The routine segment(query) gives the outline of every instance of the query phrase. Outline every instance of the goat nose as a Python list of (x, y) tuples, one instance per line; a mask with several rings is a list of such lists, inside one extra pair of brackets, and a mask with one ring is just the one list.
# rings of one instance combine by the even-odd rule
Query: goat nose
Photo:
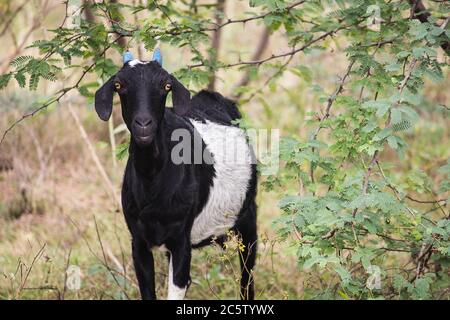
[(151, 124), (152, 120), (148, 118), (136, 118), (135, 120), (136, 124), (140, 127), (145, 127)]

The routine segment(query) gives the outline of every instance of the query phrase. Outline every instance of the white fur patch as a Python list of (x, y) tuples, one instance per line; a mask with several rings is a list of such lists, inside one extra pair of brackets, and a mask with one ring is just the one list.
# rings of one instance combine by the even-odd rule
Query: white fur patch
[(191, 119), (191, 122), (199, 133), (210, 151), (213, 154), (215, 174), (207, 203), (200, 214), (195, 218), (191, 233), (191, 243), (196, 244), (209, 237), (222, 235), (233, 226), (241, 209), (245, 199), (251, 176), (251, 153), (244, 131), (240, 128), (222, 125), (208, 121), (202, 123)]
[(187, 287), (181, 288), (174, 284), (173, 279), (173, 260), (171, 255), (170, 260), (169, 266), (168, 287), (168, 293), (167, 300), (183, 300), (185, 296)]
[(145, 62), (138, 60), (140, 59), (135, 59), (128, 62), (128, 63), (130, 67), (133, 67), (139, 64), (146, 64), (149, 62)]

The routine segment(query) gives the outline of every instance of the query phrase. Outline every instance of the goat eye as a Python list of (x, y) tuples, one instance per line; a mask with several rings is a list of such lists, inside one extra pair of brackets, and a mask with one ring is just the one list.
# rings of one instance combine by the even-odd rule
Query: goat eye
[(172, 86), (171, 84), (167, 83), (165, 86), (165, 91), (167, 91), (167, 92), (171, 90)]
[(116, 90), (120, 90), (122, 87), (120, 83), (119, 82), (115, 82), (114, 85), (114, 86)]

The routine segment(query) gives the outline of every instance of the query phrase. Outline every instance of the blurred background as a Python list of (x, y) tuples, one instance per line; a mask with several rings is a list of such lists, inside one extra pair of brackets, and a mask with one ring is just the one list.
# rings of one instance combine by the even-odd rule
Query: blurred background
[[(122, 123), (119, 105), (115, 104), (112, 120), (106, 123), (99, 120), (93, 108), (92, 94), (102, 81), (98, 73), (88, 73), (82, 81), (85, 87), (72, 90), (60, 99), (14, 126), (5, 136), (0, 148), (0, 299), (137, 299), (139, 295), (132, 265), (129, 236), (119, 204), (121, 183), (125, 162), (128, 133)], [(160, 42), (165, 68), (170, 72), (177, 72), (191, 90), (208, 87), (238, 101), (248, 125), (255, 128), (280, 129), (281, 136), (291, 136), (306, 140), (314, 127), (308, 122), (324, 115), (326, 102), (323, 98), (334, 92), (348, 66), (347, 48), (350, 42), (346, 37), (331, 36), (322, 38), (319, 47), (313, 46), (306, 51), (251, 66), (218, 67), (212, 72), (193, 74), (190, 79), (182, 69), (197, 62), (192, 48), (165, 41)], [(312, 297), (306, 288), (334, 280), (311, 273), (304, 273), (297, 259), (298, 247), (291, 244), (295, 236), (281, 239), (273, 222), (282, 215), (278, 203), (280, 197), (299, 191), (297, 182), (287, 182), (280, 188), (268, 190), (262, 184), (257, 198), (260, 244), (255, 278), (257, 299), (303, 299)], [(15, 68), (11, 62), (18, 56), (43, 56), (42, 49), (29, 46), (37, 41), (54, 37), (53, 29), (82, 20), (96, 19), (106, 26), (108, 22), (87, 9), (81, 10), (84, 1), (70, 3), (45, 0), (12, 1), (0, 0), (0, 37), (2, 45), (0, 56), (0, 74), (6, 74)], [(381, 157), (387, 162), (394, 162), (397, 175), (418, 168), (428, 176), (430, 183), (438, 185), (443, 179), (436, 169), (445, 164), (449, 155), (449, 122), (447, 113), (450, 97), (448, 69), (444, 67), (442, 79), (436, 82), (425, 79), (419, 118), (414, 128), (403, 135), (408, 147), (402, 159), (392, 150), (386, 148)], [(211, 60), (219, 60), (224, 64), (264, 60), (291, 50), (292, 30), (271, 25), (261, 19), (251, 19), (240, 23), (231, 23), (220, 31), (206, 33), (210, 38), (195, 45), (197, 49)], [(212, 246), (194, 253), (192, 265), (192, 282), (187, 299), (228, 299), (237, 297), (239, 272), (234, 237), (230, 235), (229, 247), (225, 250)], [(18, 119), (33, 112), (61, 90), (75, 84), (93, 57), (88, 55), (77, 57), (57, 75), (56, 81), (41, 79), (35, 91), (11, 81), (0, 93), (0, 130), (2, 134)], [(172, 1), (171, 9), (199, 10), (201, 15), (219, 25), (231, 19), (247, 19), (271, 10), (270, 6), (256, 6), (258, 1), (206, 1)], [(121, 51), (128, 47), (136, 57), (149, 60), (152, 52), (144, 48), (142, 42), (123, 37), (117, 44), (117, 48), (106, 53), (111, 70), (121, 66)], [(121, 28), (130, 30), (130, 25), (140, 25), (156, 11), (146, 10), (135, 12), (127, 7), (117, 7), (121, 12)], [(312, 16), (326, 16), (339, 8), (339, 1), (314, 2), (302, 10)], [(164, 297), (166, 288), (167, 264), (163, 254), (156, 253), (157, 295)], [(315, 28), (315, 21), (295, 21), (301, 30)], [(120, 1), (123, 5), (146, 6), (142, 1)], [(445, 64), (448, 59), (441, 49), (436, 59)], [(283, 1), (272, 1), (274, 5), (287, 6)], [(168, 23), (163, 14), (158, 14), (158, 18)], [(359, 92), (359, 88), (352, 87), (345, 90)]]

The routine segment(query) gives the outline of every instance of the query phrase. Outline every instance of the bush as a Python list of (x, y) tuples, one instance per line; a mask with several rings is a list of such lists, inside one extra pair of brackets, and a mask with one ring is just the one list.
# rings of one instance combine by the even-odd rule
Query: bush
[[(115, 1), (93, 3), (86, 0), (74, 18), (81, 22), (68, 26), (65, 18), (60, 27), (49, 31), (53, 37), (32, 43), (31, 48), (40, 49), (40, 56), (24, 55), (12, 59), (10, 71), (0, 76), (0, 90), (15, 80), (20, 87), (37, 90), (40, 80), (52, 81), (68, 77), (67, 70), (78, 75), (76, 82), (35, 105), (36, 109), (25, 118), (57, 102), (73, 89), (91, 101), (98, 82), (87, 77), (106, 79), (118, 69), (108, 52), (123, 53), (126, 39), (131, 43), (141, 43), (150, 51), (158, 42), (188, 51), (191, 63), (175, 71), (176, 75), (193, 89), (214, 85), (219, 70), (239, 67), (244, 79), (233, 91), (243, 106), (256, 96), (263, 103), (265, 113), (272, 121), (278, 117), (264, 98), (285, 90), (295, 97), (296, 88), (286, 88), (279, 83), (288, 70), (314, 91), (313, 106), (322, 105), (322, 110), (308, 113), (308, 137), (294, 134), (300, 126), (294, 119), (280, 145), (280, 156), (284, 166), (279, 173), (263, 180), (266, 189), (281, 192), (279, 206), (283, 213), (276, 221), (276, 229), (284, 241), (289, 241), (296, 250), (300, 269), (306, 272), (305, 298), (380, 299), (434, 299), (449, 298), (450, 226), (448, 207), (450, 164), (447, 142), (448, 107), (427, 99), (426, 86), (431, 82), (439, 84), (445, 79), (449, 50), (448, 17), (448, 6), (439, 1), (427, 3), (426, 9), (421, 1), (317, 1), (249, 0), (256, 13), (226, 20), (219, 6), (177, 3), (173, 1), (148, 1), (147, 5), (122, 4)], [(265, 58), (251, 60), (219, 61), (218, 47), (210, 43), (209, 33), (217, 34), (227, 26), (261, 20), (269, 35), (283, 28), (289, 48)], [(346, 65), (331, 94), (315, 82), (318, 71), (328, 77), (333, 76), (321, 68), (320, 61), (313, 66), (291, 61), (300, 53), (310, 56), (329, 48), (334, 43), (335, 56), (345, 55)], [(125, 17), (146, 11), (146, 18), (131, 24)], [(125, 157), (127, 147), (124, 143), (116, 153)], [(262, 82), (262, 88), (254, 88), (250, 82)], [(263, 94), (266, 86), (271, 93)]]

